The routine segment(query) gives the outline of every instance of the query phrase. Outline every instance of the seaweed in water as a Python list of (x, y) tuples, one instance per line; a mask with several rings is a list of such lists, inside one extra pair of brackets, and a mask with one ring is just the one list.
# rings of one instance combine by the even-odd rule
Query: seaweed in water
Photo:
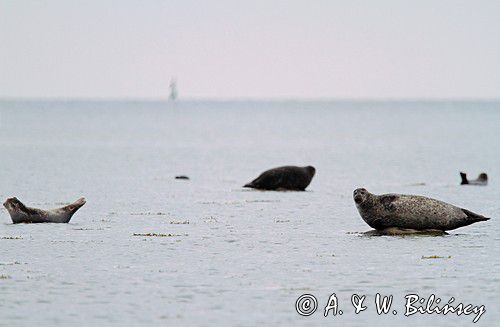
[(187, 221), (170, 221), (170, 224), (190, 224), (190, 222), (186, 220)]
[(156, 237), (173, 237), (184, 236), (188, 236), (188, 234), (167, 234), (149, 233), (134, 233), (133, 236), (139, 236)]
[(446, 257), (434, 255), (430, 256), (422, 256), (421, 259), (449, 259), (452, 257), (450, 256)]

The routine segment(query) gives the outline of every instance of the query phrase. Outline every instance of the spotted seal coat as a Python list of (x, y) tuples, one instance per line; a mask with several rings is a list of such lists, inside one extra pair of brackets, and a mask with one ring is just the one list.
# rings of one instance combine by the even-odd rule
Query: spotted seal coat
[(271, 169), (264, 172), (251, 182), (245, 185), (243, 187), (265, 190), (287, 190), (304, 191), (310, 183), (316, 172), (315, 168), (311, 166), (302, 167), (292, 166), (284, 166)]
[(390, 228), (395, 228), (417, 230), (433, 230), (442, 231), (451, 230), (481, 221), (485, 221), (490, 219), (462, 208), (434, 199), (421, 196), (397, 194), (390, 194), (378, 195), (372, 194), (362, 187), (354, 191), (353, 196), (358, 211), (365, 222), (371, 227), (378, 230), (384, 230)]
[(4, 204), (3, 204), (9, 213), (14, 224), (21, 223), (68, 223), (72, 217), (74, 213), (86, 203), (85, 199), (81, 198), (69, 205), (60, 208), (45, 210), (27, 207), (15, 197), (6, 200)]

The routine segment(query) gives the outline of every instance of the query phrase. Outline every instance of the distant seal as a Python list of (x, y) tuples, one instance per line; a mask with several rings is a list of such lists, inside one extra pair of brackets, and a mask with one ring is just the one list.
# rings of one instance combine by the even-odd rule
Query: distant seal
[(245, 185), (243, 187), (265, 190), (287, 190), (304, 191), (311, 181), (315, 174), (315, 168), (311, 166), (302, 167), (292, 166), (284, 166), (271, 169), (264, 172), (251, 182)]
[(353, 196), (358, 211), (365, 222), (371, 227), (377, 230), (385, 230), (391, 228), (396, 228), (414, 230), (420, 231), (425, 230), (446, 231), (469, 225), (481, 221), (485, 221), (489, 219), (483, 216), (438, 200), (421, 196), (412, 195), (394, 194), (375, 195), (370, 193), (365, 188), (359, 188), (354, 191)]
[(175, 176), (175, 179), (187, 180), (191, 179), (187, 176), (183, 175), (178, 175), (180, 176)]
[(461, 180), (461, 185), (479, 185), (483, 186), (487, 185), (488, 181), (488, 177), (486, 173), (481, 173), (476, 180), (468, 180), (466, 174), (467, 173), (460, 172)]
[(60, 208), (45, 210), (27, 207), (15, 197), (6, 200), (3, 205), (8, 211), (14, 224), (21, 223), (68, 223), (76, 211), (86, 203), (85, 199), (83, 197), (71, 204)]

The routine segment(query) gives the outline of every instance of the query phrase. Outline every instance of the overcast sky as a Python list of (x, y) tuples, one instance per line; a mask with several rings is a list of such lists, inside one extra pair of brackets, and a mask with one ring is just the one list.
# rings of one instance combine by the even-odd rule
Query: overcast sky
[(149, 0), (97, 0), (93, 1), (61, 0), (0, 0), (0, 97), (49, 97), (164, 98), (168, 96), (170, 78), (177, 77), (180, 98), (500, 98), (500, 0), (457, 0), (379, 1), (288, 0), (284, 1), (262, 0), (239, 1), (235, 0), (173, 0), (169, 1)]

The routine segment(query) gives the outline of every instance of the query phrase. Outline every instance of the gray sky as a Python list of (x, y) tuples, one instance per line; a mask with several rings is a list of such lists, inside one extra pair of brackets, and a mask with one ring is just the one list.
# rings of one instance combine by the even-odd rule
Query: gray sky
[(169, 1), (97, 0), (93, 1), (63, 0), (58, 1), (0, 0), (0, 97), (123, 97), (164, 98), (168, 96), (170, 78), (177, 77), (180, 97), (230, 98), (500, 98), (500, 0), (462, 0), (376, 1), (288, 0), (214, 1), (173, 0)]

